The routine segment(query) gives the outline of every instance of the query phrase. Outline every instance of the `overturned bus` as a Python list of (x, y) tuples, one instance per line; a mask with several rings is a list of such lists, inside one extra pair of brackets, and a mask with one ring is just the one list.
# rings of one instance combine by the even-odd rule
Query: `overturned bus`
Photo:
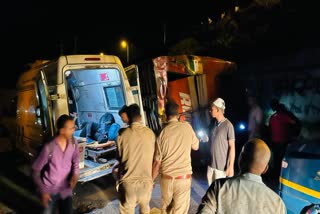
[[(229, 61), (213, 57), (189, 55), (179, 55), (175, 56), (161, 56), (139, 63), (138, 62), (139, 86), (141, 93), (146, 122), (151, 129), (158, 135), (165, 120), (164, 106), (168, 99), (174, 100), (179, 106), (179, 120), (190, 122), (199, 139), (208, 133), (208, 126), (214, 122), (209, 113), (209, 108), (212, 101), (218, 97), (222, 97), (226, 103), (225, 116), (234, 124), (237, 142), (236, 147), (241, 146), (241, 142), (247, 140), (245, 126), (247, 118), (247, 107), (245, 86), (236, 78), (237, 67), (236, 63)], [(209, 156), (209, 143), (201, 143), (198, 151), (192, 151), (192, 159), (193, 167), (201, 167), (206, 166)], [(127, 75), (130, 82), (130, 75), (127, 71)], [(131, 78), (134, 80), (138, 78)]]
[[(208, 111), (211, 102), (218, 97), (223, 97), (227, 104), (228, 108), (226, 112), (229, 119), (235, 123), (241, 120), (239, 116), (241, 109), (237, 107), (239, 103), (243, 104), (244, 88), (241, 83), (234, 78), (234, 74), (237, 68), (236, 63), (212, 57), (189, 55), (179, 55), (177, 56), (161, 56), (138, 64), (140, 82), (139, 86), (141, 92), (144, 109), (146, 112), (146, 119), (150, 127), (157, 133), (161, 128), (161, 123), (164, 122), (164, 107), (167, 99), (174, 100), (179, 106), (180, 120), (184, 120), (190, 122), (196, 131), (200, 131), (207, 128), (210, 122)], [(160, 122), (154, 122), (153, 118), (158, 118)], [(239, 113), (231, 112), (237, 108)], [(130, 75), (128, 75), (129, 80), (130, 82)]]

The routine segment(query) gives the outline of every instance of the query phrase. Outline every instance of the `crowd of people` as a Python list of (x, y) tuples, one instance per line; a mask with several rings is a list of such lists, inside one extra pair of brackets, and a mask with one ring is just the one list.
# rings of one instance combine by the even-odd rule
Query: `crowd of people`
[(258, 138), (265, 139), (270, 147), (271, 147), (273, 160), (271, 176), (273, 181), (274, 179), (276, 185), (278, 185), (279, 177), (280, 176), (282, 159), (284, 156), (287, 147), (289, 143), (293, 142), (297, 136), (299, 136), (301, 129), (301, 124), (298, 118), (291, 112), (286, 108), (284, 104), (280, 103), (278, 99), (271, 99), (270, 106), (273, 112), (274, 112), (269, 119), (267, 127), (264, 123), (265, 116), (261, 108), (258, 104), (256, 96), (250, 95), (248, 98), (248, 104), (250, 108), (249, 113), (248, 121), (249, 121), (248, 127), (248, 131), (249, 139)]
[[(216, 120), (209, 128), (208, 136), (198, 139), (191, 125), (187, 122), (179, 121), (179, 106), (173, 101), (169, 100), (164, 107), (167, 120), (157, 138), (151, 129), (143, 125), (140, 107), (136, 104), (125, 106), (119, 111), (119, 115), (127, 125), (119, 131), (116, 141), (117, 147), (117, 156), (119, 163), (117, 177), (117, 188), (119, 195), (120, 207), (120, 213), (134, 214), (137, 204), (141, 213), (150, 213), (150, 202), (155, 180), (159, 177), (161, 192), (161, 213), (172, 213), (183, 214), (188, 213), (190, 202), (192, 177), (191, 150), (199, 150), (199, 142), (202, 141), (210, 145), (210, 157), (207, 169), (208, 190), (199, 206), (198, 213), (286, 213), (285, 205), (279, 196), (263, 183), (261, 175), (267, 172), (271, 155), (269, 147), (260, 137), (263, 118), (263, 113), (255, 98), (251, 97), (248, 101), (250, 107), (249, 120), (249, 140), (242, 148), (238, 162), (240, 173), (236, 175), (234, 171), (235, 159), (235, 133), (233, 125), (224, 115), (226, 104), (222, 98), (218, 98), (210, 104), (209, 113)], [(33, 166), (35, 180), (42, 194), (42, 201), (47, 213), (54, 213), (54, 209), (60, 208), (61, 213), (71, 213), (72, 202), (71, 193), (76, 181), (79, 171), (79, 156), (77, 150), (78, 146), (73, 137), (74, 122), (71, 116), (63, 115), (58, 120), (57, 126), (58, 130), (57, 136), (53, 141), (46, 145)], [(275, 113), (270, 119), (271, 143), (276, 162), (282, 157), (284, 148), (287, 143), (284, 125), (297, 123), (284, 110), (279, 103), (274, 107)], [(47, 166), (49, 170), (42, 172)]]

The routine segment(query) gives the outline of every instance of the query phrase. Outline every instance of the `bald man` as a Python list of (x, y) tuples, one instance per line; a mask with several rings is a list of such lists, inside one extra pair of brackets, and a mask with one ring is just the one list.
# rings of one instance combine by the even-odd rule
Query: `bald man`
[(233, 178), (221, 179), (216, 180), (209, 188), (205, 196), (203, 197), (202, 202), (198, 210), (198, 213), (203, 214), (215, 213), (219, 214), (226, 213), (224, 214), (239, 213), (248, 214), (252, 213), (277, 214), (286, 214), (286, 209), (282, 199), (262, 182), (261, 174), (264, 174), (268, 169), (268, 163), (270, 159), (270, 151), (265, 142), (259, 139), (252, 139), (244, 145), (239, 158), (239, 166), (242, 173), (238, 176)]

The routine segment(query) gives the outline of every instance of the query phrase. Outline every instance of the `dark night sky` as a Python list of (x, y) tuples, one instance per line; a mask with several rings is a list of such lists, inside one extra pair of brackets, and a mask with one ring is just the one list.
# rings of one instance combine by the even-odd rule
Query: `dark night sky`
[(0, 84), (4, 87), (13, 87), (18, 74), (24, 69), (24, 65), (38, 59), (50, 59), (58, 57), (61, 51), (60, 44), (63, 44), (63, 54), (72, 54), (74, 49), (74, 38), (77, 37), (77, 53), (87, 54), (103, 52), (110, 54), (122, 55), (124, 61), (125, 52), (119, 48), (119, 42), (121, 38), (126, 38), (133, 42), (134, 50), (143, 56), (152, 53), (157, 52), (163, 43), (163, 23), (168, 22), (168, 39), (172, 38), (182, 29), (189, 24), (197, 22), (201, 16), (200, 10), (205, 13), (206, 9), (209, 4), (204, 3), (200, 5), (190, 5), (180, 2), (181, 6), (172, 6), (170, 2), (150, 1), (147, 4), (135, 1), (131, 1), (127, 3), (123, 1), (92, 1), (64, 1), (44, 1), (40, 2), (28, 1), (7, 1), (2, 5), (2, 9), (0, 14), (1, 22), (1, 47), (2, 51), (1, 64), (4, 65), (2, 72), (10, 73), (4, 81), (1, 77)]
[(24, 65), (38, 59), (52, 59), (59, 56), (61, 49), (60, 44), (63, 44), (63, 54), (72, 54), (74, 49), (74, 38), (77, 38), (77, 54), (92, 54), (101, 52), (118, 55), (125, 61), (125, 52), (119, 48), (119, 40), (127, 37), (133, 44), (133, 51), (137, 58), (149, 57), (160, 53), (163, 48), (163, 24), (167, 23), (167, 42), (173, 42), (183, 36), (182, 32), (188, 32), (192, 25), (197, 25), (207, 16), (217, 13), (233, 1), (228, 0), (182, 1), (148, 1), (144, 3), (140, 1), (97, 1), (93, 0), (87, 1), (52, 1), (39, 2), (31, 1), (9, 1), (2, 3), (0, 16), (1, 22), (1, 56), (2, 74), (7, 73), (6, 78), (0, 78), (1, 87), (14, 88), (17, 77), (24, 69)]

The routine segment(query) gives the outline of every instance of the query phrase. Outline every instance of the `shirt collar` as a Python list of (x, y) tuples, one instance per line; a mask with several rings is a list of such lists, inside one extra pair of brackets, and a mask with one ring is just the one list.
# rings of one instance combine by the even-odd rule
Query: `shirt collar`
[(175, 117), (171, 119), (167, 122), (169, 123), (174, 122), (178, 122), (178, 119)]
[(242, 176), (244, 179), (257, 182), (258, 183), (259, 183), (263, 184), (262, 177), (258, 175), (250, 173), (244, 173)]
[(134, 122), (130, 124), (132, 125), (130, 126), (142, 126), (142, 122)]
[[(54, 143), (58, 145), (59, 145), (58, 141), (58, 137), (55, 137), (53, 140)], [(72, 143), (72, 139), (67, 139), (67, 144), (70, 143)]]
[(227, 118), (223, 118), (220, 122), (216, 121), (216, 126), (218, 127), (227, 120)]

